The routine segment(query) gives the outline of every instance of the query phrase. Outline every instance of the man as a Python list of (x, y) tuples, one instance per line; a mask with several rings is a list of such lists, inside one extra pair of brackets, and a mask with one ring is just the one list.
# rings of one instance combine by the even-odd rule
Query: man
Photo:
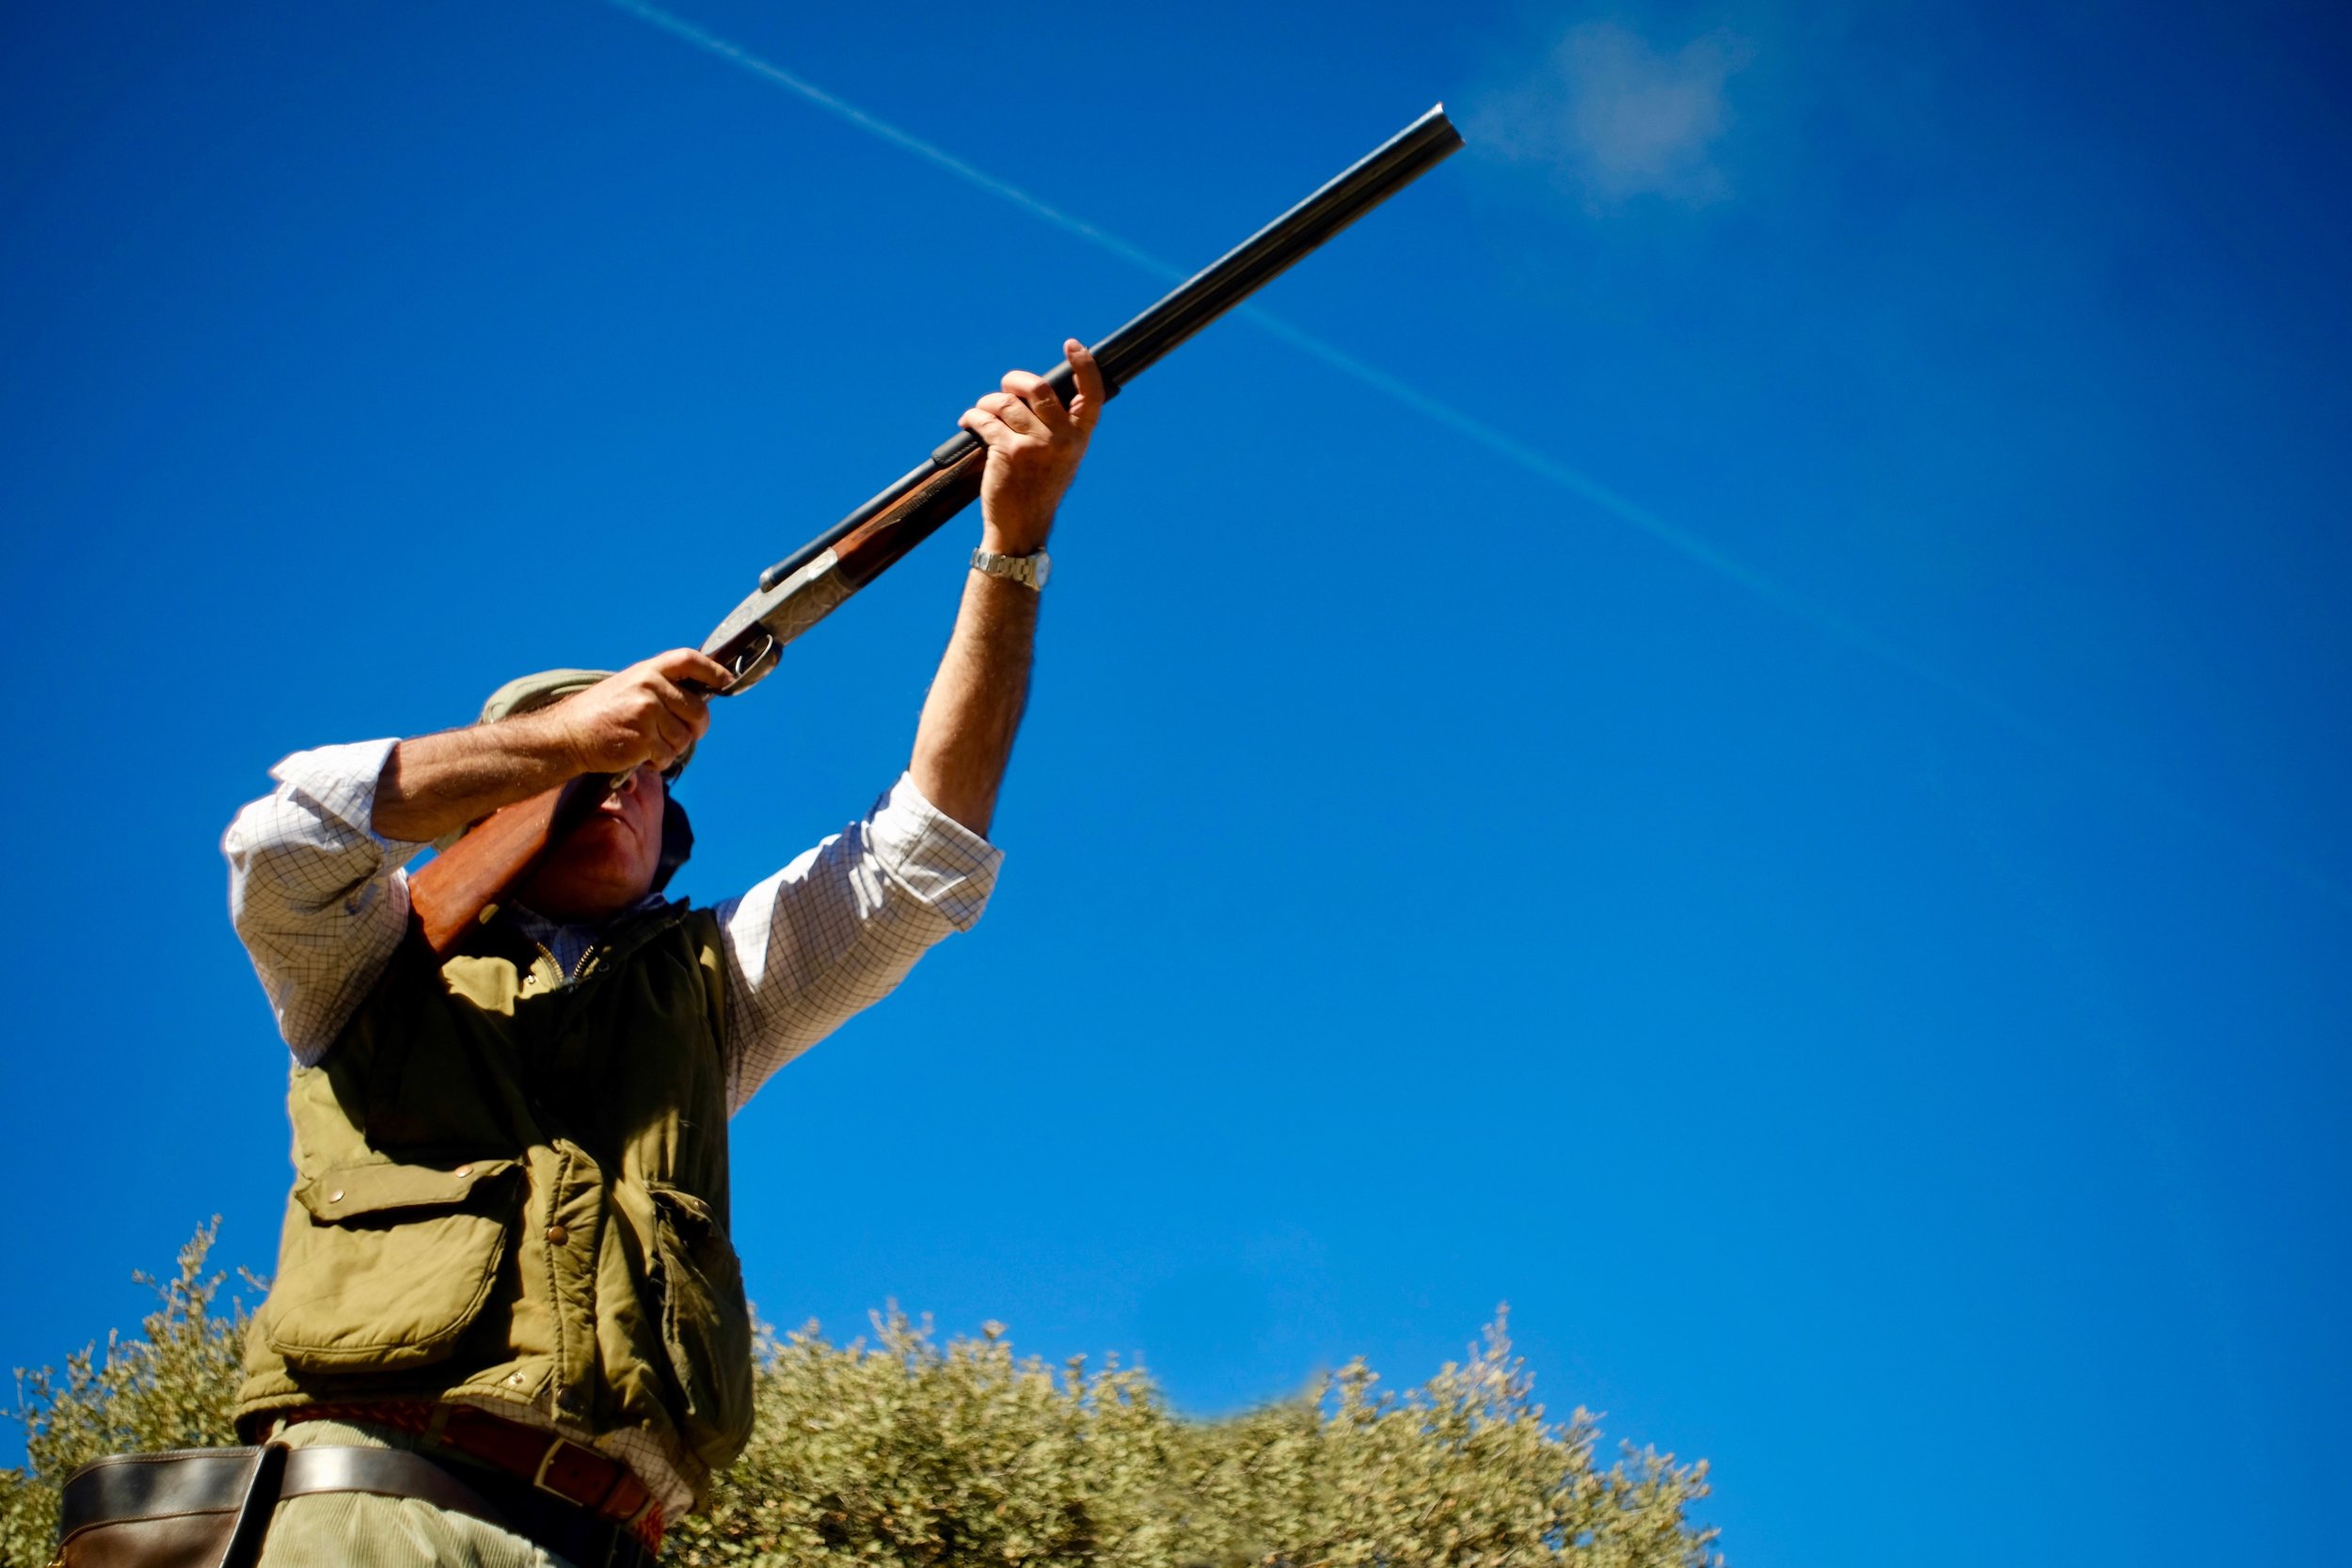
[[(241, 813), (226, 836), (234, 919), (296, 1061), (289, 1100), (297, 1171), (275, 1284), (249, 1334), (238, 1418), (248, 1438), (338, 1450), (353, 1486), (303, 1492), (278, 1505), (262, 1562), (559, 1568), (651, 1560), (664, 1522), (692, 1508), (750, 1432), (750, 1323), (728, 1229), (725, 1121), (780, 1065), (895, 987), (926, 947), (978, 918), (1000, 859), (985, 836), (1025, 700), (1047, 535), (1104, 402), (1102, 375), (1083, 345), (1069, 342), (1077, 389), (1067, 408), (1040, 376), (1015, 371), (958, 421), (986, 442), (980, 544), (905, 773), (868, 816), (738, 898), (695, 911), (658, 892), (691, 840), (667, 787), (710, 723), (707, 697), (729, 673), (691, 649), (663, 653), (612, 675), (563, 671), (509, 684), (471, 729), (296, 753), (273, 771), (279, 787)], [(433, 956), (409, 920), (405, 862), (499, 808), (587, 773), (628, 779), (445, 963)]]

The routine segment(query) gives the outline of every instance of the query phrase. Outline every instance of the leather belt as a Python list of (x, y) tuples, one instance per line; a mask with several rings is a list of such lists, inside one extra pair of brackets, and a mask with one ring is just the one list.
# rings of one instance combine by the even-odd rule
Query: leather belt
[(380, 1425), (417, 1434), (628, 1530), (649, 1552), (658, 1553), (664, 1528), (660, 1510), (645, 1485), (626, 1464), (583, 1445), (471, 1406), (420, 1401), (306, 1406), (277, 1416), (277, 1431), (304, 1421), (329, 1420)]
[(248, 1564), (257, 1557), (275, 1503), (288, 1497), (326, 1493), (359, 1492), (423, 1499), (443, 1510), (472, 1515), (502, 1529), (515, 1528), (488, 1501), (440, 1465), (405, 1450), (346, 1447), (292, 1449), (274, 1445), (261, 1449), (195, 1449), (106, 1456), (83, 1466), (67, 1479), (60, 1499), (58, 1562), (135, 1560), (158, 1555)]
[[(60, 1536), (95, 1525), (128, 1518), (232, 1512), (241, 1505), (254, 1474), (255, 1449), (214, 1449), (109, 1455), (79, 1469), (65, 1487), (60, 1503)], [(284, 1449), (284, 1469), (276, 1492), (279, 1498), (327, 1492), (361, 1492), (417, 1498), (506, 1528), (504, 1517), (481, 1496), (437, 1464), (406, 1450), (342, 1447)]]
[(430, 1458), (403, 1449), (326, 1445), (294, 1449), (275, 1443), (260, 1449), (195, 1449), (107, 1456), (84, 1466), (68, 1479), (62, 1491), (56, 1561), (65, 1564), (207, 1560), (244, 1568), (256, 1560), (276, 1503), (300, 1496), (355, 1492), (421, 1499), (445, 1511), (463, 1513), (531, 1540), (580, 1568), (652, 1568), (657, 1555), (624, 1528), (511, 1479), (485, 1472), (473, 1486)]

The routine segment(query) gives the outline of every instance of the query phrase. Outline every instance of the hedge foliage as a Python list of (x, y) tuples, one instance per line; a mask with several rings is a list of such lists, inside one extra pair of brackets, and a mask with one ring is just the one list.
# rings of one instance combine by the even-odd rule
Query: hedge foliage
[[(895, 1309), (875, 1318), (873, 1338), (835, 1346), (810, 1327), (761, 1345), (756, 1433), (707, 1512), (672, 1528), (665, 1561), (755, 1568), (857, 1564), (1070, 1568), (1341, 1568), (1345, 1565), (1566, 1563), (1582, 1568), (1715, 1568), (1714, 1533), (1688, 1516), (1707, 1492), (1706, 1465), (1629, 1449), (1604, 1468), (1596, 1461), (1597, 1426), (1584, 1410), (1549, 1420), (1498, 1322), (1465, 1360), (1398, 1394), (1359, 1361), (1297, 1399), (1217, 1421), (1175, 1415), (1142, 1370), (1074, 1359), (1057, 1369), (1014, 1354), (999, 1324), (945, 1342)], [(0, 1471), (0, 1564), (36, 1568), (49, 1560), (59, 1481), (99, 1453), (233, 1443), (229, 1415), (246, 1317), (204, 1266), (215, 1229), (207, 1226), (182, 1250), (173, 1277), (145, 1280), (159, 1298), (135, 1338), (113, 1333), (55, 1371), (19, 1372), (16, 1417), (25, 1431), (27, 1467)]]

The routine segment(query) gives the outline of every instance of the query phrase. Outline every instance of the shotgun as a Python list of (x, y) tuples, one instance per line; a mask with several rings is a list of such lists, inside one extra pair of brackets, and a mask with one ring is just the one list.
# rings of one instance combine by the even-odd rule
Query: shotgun
[[(701, 649), (736, 674), (723, 695), (738, 696), (774, 671), (784, 646), (828, 615), (969, 504), (979, 493), (986, 447), (969, 432), (960, 431), (914, 468), (819, 535), (761, 573), (757, 587), (706, 639)], [(1108, 396), (1359, 217), (1463, 146), (1441, 104), (1433, 109), (1093, 347)], [(620, 782), (591, 774), (494, 813), (417, 873), (410, 883), (411, 911), (436, 954), (449, 955), (470, 927), (495, 914), (499, 901)], [(1074, 375), (1066, 359), (1044, 377), (1067, 404), (1073, 394)]]

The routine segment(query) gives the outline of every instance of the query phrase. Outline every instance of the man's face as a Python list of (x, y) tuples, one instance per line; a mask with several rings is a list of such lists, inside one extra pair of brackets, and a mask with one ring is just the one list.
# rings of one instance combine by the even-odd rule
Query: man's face
[(613, 914), (641, 899), (650, 888), (660, 864), (666, 788), (660, 774), (648, 763), (633, 770), (626, 786), (609, 796), (569, 836), (555, 847), (519, 892), (522, 901), (544, 915), (561, 921), (596, 920)]

